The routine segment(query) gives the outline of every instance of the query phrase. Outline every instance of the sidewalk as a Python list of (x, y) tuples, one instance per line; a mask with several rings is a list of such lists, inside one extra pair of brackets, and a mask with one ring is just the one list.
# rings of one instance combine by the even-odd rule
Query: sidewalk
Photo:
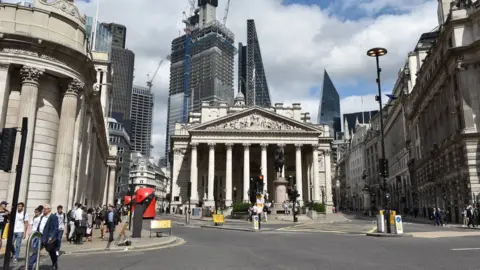
[[(123, 237), (119, 243), (119, 246), (115, 246), (115, 242), (122, 225), (123, 224), (119, 224), (116, 229), (114, 236), (114, 241), (111, 245), (109, 250), (105, 250), (108, 242), (108, 234), (106, 234), (104, 239), (100, 239), (100, 229), (93, 229), (92, 242), (85, 242), (79, 245), (75, 244), (71, 244), (67, 241), (65, 235), (62, 240), (61, 251), (62, 255), (80, 254), (106, 252), (117, 252), (131, 250), (140, 250), (160, 248), (174, 246), (184, 243), (183, 239), (173, 236), (168, 236), (168, 232), (165, 236), (160, 237), (156, 237), (156, 233), (152, 233), (152, 238), (149, 237), (149, 228), (143, 229), (141, 234), (141, 238), (131, 238), (131, 233), (133, 232), (127, 230), (125, 233), (127, 237), (131, 242), (131, 245), (127, 247), (123, 244)], [(21, 258), (25, 258), (26, 241), (23, 241), (22, 245)], [(0, 253), (0, 259), (4, 259), (4, 249)], [(48, 255), (43, 251), (42, 256)], [(4, 247), (7, 241), (4, 240)]]

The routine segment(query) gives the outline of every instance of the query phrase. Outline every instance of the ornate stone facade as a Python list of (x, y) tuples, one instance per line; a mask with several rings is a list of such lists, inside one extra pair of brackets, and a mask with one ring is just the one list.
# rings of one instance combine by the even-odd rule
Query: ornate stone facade
[[(104, 108), (106, 100), (95, 94), (94, 85), (98, 79), (93, 60), (87, 50), (88, 46), (85, 37), (85, 20), (72, 1), (59, 0), (55, 1), (35, 0), (35, 8), (0, 2), (0, 128), (9, 127), (20, 127), (24, 116), (28, 118), (28, 132), (19, 200), (25, 203), (29, 212), (40, 204), (50, 203), (55, 207), (62, 204), (68, 210), (75, 201), (94, 206), (106, 203), (113, 203), (113, 188), (116, 172), (116, 150), (109, 148), (105, 120)], [(10, 173), (0, 172), (0, 199), (11, 202), (13, 194), (15, 171)], [(17, 136), (14, 155), (14, 166), (17, 161), (21, 136)], [(35, 26), (26, 25), (25, 21)]]
[(291, 176), (300, 194), (300, 201), (305, 202), (310, 201), (325, 202), (330, 210), (333, 205), (332, 200), (330, 157), (330, 143), (332, 139), (327, 125), (316, 125), (309, 123), (307, 119), (301, 120), (301, 108), (297, 103), (292, 107), (285, 107), (281, 103), (272, 108), (246, 107), (237, 102), (236, 106), (229, 107), (225, 104), (214, 106), (207, 103), (202, 104), (201, 113), (191, 113), (188, 124), (177, 124), (172, 138), (171, 161), (172, 197), (171, 210), (174, 211), (185, 206), (188, 200), (187, 194), (188, 182), (191, 182), (192, 189), (191, 198), (192, 204), (212, 206), (216, 203), (228, 207), (234, 202), (248, 201), (249, 178), (264, 175), (265, 189), (269, 194), (275, 194), (273, 182), (277, 178), (274, 166), (274, 156), (277, 146), (283, 147), (285, 155), (285, 163), (282, 177), (287, 178)]

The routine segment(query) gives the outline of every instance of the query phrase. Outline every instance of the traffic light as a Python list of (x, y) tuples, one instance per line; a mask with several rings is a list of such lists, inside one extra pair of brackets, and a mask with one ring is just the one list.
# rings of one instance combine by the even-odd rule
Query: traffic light
[(389, 168), (388, 159), (379, 159), (379, 170), (380, 176), (385, 177), (385, 178), (389, 177)]
[(264, 186), (264, 180), (263, 175), (261, 175), (257, 177), (256, 190), (257, 195), (263, 194)]
[(1, 143), (0, 144), (0, 170), (2, 170), (6, 172), (10, 171), (12, 167), (13, 157), (15, 145), (15, 141), (17, 132), (16, 128), (4, 128), (0, 136)]
[(250, 178), (249, 195), (250, 201), (253, 205), (256, 201), (256, 181), (252, 178)]

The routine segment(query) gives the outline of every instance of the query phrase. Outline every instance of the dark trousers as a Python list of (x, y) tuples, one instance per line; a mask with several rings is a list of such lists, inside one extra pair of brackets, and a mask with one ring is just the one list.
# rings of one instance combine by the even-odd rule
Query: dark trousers
[(109, 237), (108, 241), (107, 248), (109, 248), (112, 241), (113, 243), (114, 239), (114, 235), (115, 227), (114, 223), (109, 223), (111, 222), (107, 223), (107, 227), (109, 231)]
[(83, 239), (83, 237), (85, 234), (85, 229), (87, 228), (83, 227), (76, 227), (75, 230), (76, 230), (75, 233), (75, 243), (79, 244), (82, 243)]

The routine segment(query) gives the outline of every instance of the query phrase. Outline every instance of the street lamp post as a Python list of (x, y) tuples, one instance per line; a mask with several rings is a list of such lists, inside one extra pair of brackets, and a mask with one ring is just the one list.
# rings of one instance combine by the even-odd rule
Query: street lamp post
[(381, 161), (380, 168), (385, 169), (381, 172), (383, 179), (383, 183), (386, 201), (385, 199), (385, 214), (387, 217), (387, 233), (391, 233), (390, 223), (390, 219), (388, 205), (387, 181), (387, 175), (384, 173), (389, 170), (383, 166), (389, 162), (385, 162), (385, 150), (384, 135), (383, 116), (383, 112), (381, 96), (381, 82), (380, 77), (381, 69), (379, 66), (379, 57), (387, 54), (387, 50), (384, 48), (380, 48), (376, 47), (378, 48), (373, 48), (367, 51), (367, 55), (371, 57), (375, 57), (376, 61), (377, 76), (376, 80), (378, 88), (378, 94), (377, 98), (379, 103), (380, 130), (381, 136)]

